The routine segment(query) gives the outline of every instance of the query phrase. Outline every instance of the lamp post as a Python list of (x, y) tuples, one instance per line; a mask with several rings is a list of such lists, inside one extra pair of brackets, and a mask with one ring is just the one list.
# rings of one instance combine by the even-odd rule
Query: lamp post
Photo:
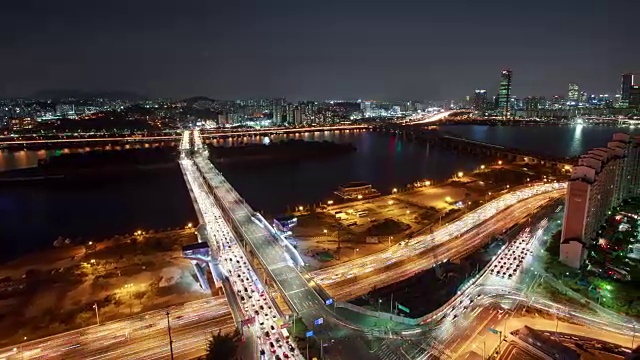
[(100, 325), (99, 312), (97, 303), (94, 303), (93, 307), (95, 310), (97, 322), (97, 325)]
[(167, 310), (165, 314), (166, 314), (167, 320), (167, 325), (169, 340), (170, 352), (170, 356), (171, 360), (175, 359), (174, 358), (172, 343), (173, 343), (172, 339), (170, 321), (170, 316), (169, 318), (170, 312)]
[(353, 254), (354, 258), (356, 257), (356, 253), (360, 250), (357, 248), (355, 248), (354, 251), (354, 256)]

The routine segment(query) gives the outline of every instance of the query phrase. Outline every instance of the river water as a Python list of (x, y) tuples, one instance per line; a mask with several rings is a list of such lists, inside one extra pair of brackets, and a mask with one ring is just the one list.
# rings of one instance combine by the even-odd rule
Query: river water
[[(196, 220), (191, 200), (178, 167), (154, 174), (115, 181), (103, 181), (81, 184), (56, 183), (40, 185), (3, 186), (0, 182), (0, 243), (3, 249), (0, 260), (50, 245), (57, 236), (76, 238), (98, 238), (119, 234), (131, 233), (139, 229), (179, 227)], [(274, 137), (272, 141), (291, 138), (352, 143), (358, 148), (356, 152), (329, 158), (273, 165), (225, 165), (220, 168), (240, 194), (256, 209), (275, 215), (284, 212), (287, 207), (326, 201), (338, 186), (353, 181), (369, 182), (382, 193), (388, 193), (391, 189), (419, 180), (443, 181), (459, 171), (468, 171), (480, 165), (480, 159), (433, 148), (428, 148), (394, 135), (362, 131), (313, 133)], [(448, 131), (477, 140), (559, 156), (571, 156), (581, 154), (587, 148), (605, 145), (611, 134), (620, 131), (638, 133), (637, 129), (587, 126), (494, 127), (461, 125), (443, 127)], [(34, 166), (37, 160), (57, 152), (24, 152), (0, 154), (0, 171), (15, 168)], [(263, 138), (245, 138), (235, 142), (262, 142)], [(216, 144), (222, 146), (234, 145), (229, 139)]]

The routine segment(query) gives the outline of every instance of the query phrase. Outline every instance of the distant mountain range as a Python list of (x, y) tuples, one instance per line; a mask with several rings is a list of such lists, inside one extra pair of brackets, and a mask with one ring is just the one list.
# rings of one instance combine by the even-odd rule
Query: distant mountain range
[(203, 96), (195, 96), (182, 100), (182, 102), (189, 104), (193, 104), (201, 101), (205, 101), (216, 102), (216, 100), (214, 99)]
[(51, 89), (45, 90), (38, 91), (32, 94), (31, 98), (38, 99), (49, 100), (47, 99), (56, 100), (73, 98), (76, 99), (87, 99), (102, 98), (114, 100), (120, 100), (137, 101), (146, 100), (145, 96), (131, 92), (123, 91), (101, 91), (89, 92), (80, 90), (68, 89)]

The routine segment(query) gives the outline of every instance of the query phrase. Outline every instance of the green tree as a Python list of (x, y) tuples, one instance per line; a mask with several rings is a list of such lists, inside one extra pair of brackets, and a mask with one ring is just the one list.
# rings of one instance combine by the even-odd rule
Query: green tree
[(237, 332), (232, 334), (224, 334), (220, 331), (216, 334), (212, 334), (211, 338), (207, 344), (207, 354), (205, 358), (207, 360), (231, 360), (235, 358), (237, 352), (238, 346), (236, 342), (236, 339), (239, 334)]

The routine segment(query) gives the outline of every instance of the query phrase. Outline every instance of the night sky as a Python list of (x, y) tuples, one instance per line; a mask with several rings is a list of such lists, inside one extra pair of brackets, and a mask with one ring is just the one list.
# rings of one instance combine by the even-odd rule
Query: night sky
[(514, 96), (566, 94), (568, 82), (576, 82), (589, 93), (614, 92), (619, 89), (619, 75), (624, 72), (640, 71), (640, 45), (639, 0), (540, 0), (536, 1), (422, 0), (315, 1), (239, 0), (224, 1), (112, 0), (98, 1), (60, 0), (4, 1), (0, 13), (0, 97), (24, 96), (41, 89), (119, 90), (132, 91), (148, 96), (179, 97), (202, 95), (222, 99), (283, 96), (289, 99), (399, 99), (433, 100), (456, 99), (472, 93), (475, 88), (487, 88), (491, 94), (496, 91), (501, 68), (511, 68), (514, 72)]

